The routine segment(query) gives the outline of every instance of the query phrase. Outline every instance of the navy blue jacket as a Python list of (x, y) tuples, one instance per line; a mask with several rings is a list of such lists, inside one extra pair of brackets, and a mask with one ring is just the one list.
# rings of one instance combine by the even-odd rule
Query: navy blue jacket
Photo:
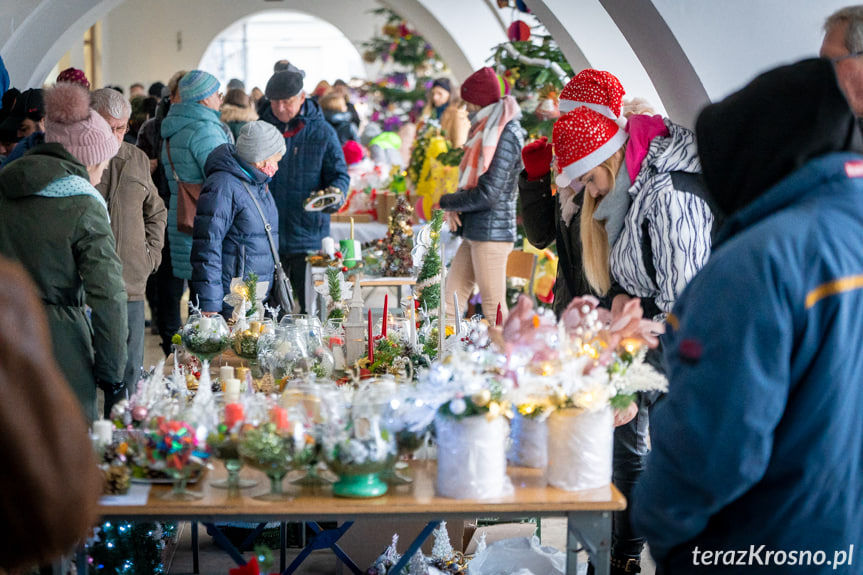
[[(703, 565), (706, 559), (692, 552), (712, 551), (745, 551), (744, 560), (765, 561), (765, 551), (783, 551), (782, 562), (753, 569), (760, 573), (833, 573), (831, 566), (791, 562), (808, 561), (816, 551), (825, 551), (827, 561), (854, 545), (853, 567), (842, 567), (836, 573), (859, 573), (863, 554), (863, 358), (861, 352), (863, 295), (863, 157), (846, 151), (813, 159), (726, 220), (709, 260), (683, 292), (673, 308), (665, 347), (670, 390), (651, 412), (652, 453), (632, 497), (632, 525), (647, 537), (660, 573), (698, 573), (694, 560)], [(753, 568), (720, 563), (707, 572), (737, 574)]]
[(205, 164), (206, 177), (198, 203), (194, 225), (191, 257), (192, 267), (192, 286), (199, 296), (201, 310), (230, 314), (232, 308), (223, 302), (223, 298), (229, 291), (232, 278), (239, 277), (247, 280), (250, 272), (256, 273), (260, 281), (273, 282), (274, 262), (263, 222), (257, 209), (243, 182), (255, 193), (259, 204), (272, 228), (273, 240), (278, 243), (278, 215), (274, 201), (267, 188), (268, 176), (236, 155), (236, 148), (231, 144), (222, 144), (211, 152)]
[(268, 104), (261, 111), (261, 119), (272, 124), (283, 133), (287, 130), (294, 130), (301, 122), (304, 126), (298, 133), (285, 138), (286, 152), (279, 164), (279, 170), (269, 185), (279, 213), (279, 251), (282, 256), (302, 254), (320, 249), (322, 238), (329, 235), (330, 225), (330, 215), (319, 212), (308, 212), (303, 209), (303, 202), (315, 191), (334, 186), (345, 194), (349, 187), (349, 178), (343, 153), (335, 130), (325, 119), (318, 104), (307, 99), (296, 117), (287, 125), (276, 118)]

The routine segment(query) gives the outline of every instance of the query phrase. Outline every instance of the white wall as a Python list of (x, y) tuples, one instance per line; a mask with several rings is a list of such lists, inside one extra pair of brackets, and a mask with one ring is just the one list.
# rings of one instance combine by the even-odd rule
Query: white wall
[(654, 4), (667, 22), (691, 61), (711, 99), (720, 99), (744, 85), (757, 74), (781, 64), (791, 62), (807, 57), (817, 57), (823, 35), (822, 31), (823, 23), (827, 16), (841, 7), (857, 3), (851, 0), (653, 0)]
[(378, 5), (372, 0), (293, 0), (277, 3), (260, 0), (147, 0), (125, 2), (110, 13), (104, 22), (105, 55), (103, 65), (106, 83), (127, 86), (133, 82), (150, 83), (158, 80), (165, 82), (179, 69), (193, 69), (197, 67), (211, 41), (221, 32), (244, 17), (275, 8), (304, 12), (326, 20), (338, 28), (357, 46), (380, 28), (380, 22), (368, 12)]

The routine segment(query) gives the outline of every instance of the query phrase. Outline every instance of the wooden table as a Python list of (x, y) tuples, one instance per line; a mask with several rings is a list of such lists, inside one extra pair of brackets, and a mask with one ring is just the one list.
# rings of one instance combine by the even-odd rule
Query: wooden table
[[(546, 486), (541, 469), (509, 468), (508, 473), (516, 490), (512, 495), (490, 500), (451, 499), (435, 495), (436, 466), (433, 461), (412, 461), (408, 473), (414, 480), (410, 485), (391, 487), (386, 496), (370, 499), (350, 499), (333, 497), (330, 487), (297, 487), (285, 482), (285, 491), (296, 498), (283, 502), (267, 502), (255, 500), (250, 496), (269, 491), (269, 482), (261, 473), (244, 467), (243, 476), (258, 479), (259, 485), (232, 496), (225, 490), (210, 488), (209, 481), (224, 476), (223, 466), (218, 462), (212, 472), (190, 490), (203, 494), (201, 501), (177, 502), (160, 499), (161, 495), (169, 491), (171, 486), (153, 485), (146, 505), (136, 506), (100, 505), (99, 512), (104, 519), (145, 520), (188, 520), (206, 523), (232, 521), (264, 522), (269, 521), (352, 521), (358, 519), (391, 518), (396, 516), (436, 523), (442, 516), (515, 518), (529, 516), (565, 516), (567, 520), (567, 574), (576, 575), (578, 550), (586, 550), (595, 563), (597, 575), (609, 574), (611, 512), (625, 509), (626, 500), (613, 485), (598, 489), (572, 492)], [(419, 538), (404, 555), (409, 559), (422, 543)]]

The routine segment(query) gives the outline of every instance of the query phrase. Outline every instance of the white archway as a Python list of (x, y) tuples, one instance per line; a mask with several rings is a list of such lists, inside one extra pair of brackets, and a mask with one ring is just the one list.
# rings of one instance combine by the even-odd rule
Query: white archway
[(243, 80), (249, 90), (255, 85), (263, 89), (272, 72), (272, 63), (284, 57), (306, 72), (305, 87), (307, 94), (311, 92), (320, 80), (334, 81), (339, 78), (347, 80), (353, 77), (365, 78), (368, 71), (356, 46), (335, 26), (312, 15), (289, 10), (266, 10), (241, 19), (219, 33), (210, 43), (197, 67), (212, 72), (224, 84), (234, 77)]

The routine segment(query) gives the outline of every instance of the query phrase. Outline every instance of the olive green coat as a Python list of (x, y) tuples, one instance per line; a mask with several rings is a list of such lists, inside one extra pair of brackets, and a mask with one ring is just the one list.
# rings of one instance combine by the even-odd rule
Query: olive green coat
[[(121, 264), (115, 250), (115, 243), (105, 208), (93, 197), (82, 195), (63, 197), (43, 197), (34, 195), (61, 178), (75, 175), (90, 181), (85, 167), (58, 144), (44, 144), (33, 149), (0, 172), (0, 253), (21, 263), (36, 283), (48, 317), (55, 357), (64, 375), (81, 402), (86, 415), (92, 420), (96, 414), (96, 378), (109, 382), (121, 382), (126, 359), (127, 317), (126, 300)], [(85, 302), (92, 310), (90, 322), (85, 311)], [(15, 329), (13, 325), (2, 329)]]

